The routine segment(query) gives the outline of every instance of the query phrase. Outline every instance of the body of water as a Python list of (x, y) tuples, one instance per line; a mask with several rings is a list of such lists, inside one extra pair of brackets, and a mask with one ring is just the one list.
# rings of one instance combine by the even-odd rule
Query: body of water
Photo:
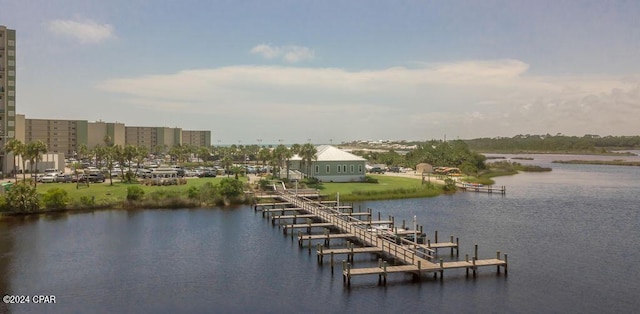
[[(377, 286), (377, 276), (354, 277), (350, 288), (344, 287), (339, 266), (333, 275), (327, 265), (317, 265), (315, 253), (310, 254), (251, 208), (120, 211), (116, 210), (0, 221), (0, 293), (15, 295), (56, 295), (56, 304), (0, 304), (0, 313), (8, 310), (15, 313), (76, 312), (170, 313), (175, 312), (257, 313), (432, 312), (568, 313), (632, 313), (640, 310), (640, 167), (550, 164), (553, 159), (573, 159), (577, 156), (528, 155), (535, 160), (522, 162), (554, 167), (550, 173), (522, 173), (514, 176), (497, 178), (497, 184), (507, 186), (507, 196), (465, 193), (429, 198), (370, 202), (355, 204), (410, 223), (415, 215), (430, 238), (437, 229), (442, 240), (451, 235), (460, 238), (460, 258), (473, 253), (473, 243), (479, 244), (479, 258), (493, 258), (498, 250), (509, 254), (509, 276), (497, 275), (494, 267), (481, 269), (476, 278), (466, 278), (463, 270), (447, 271), (442, 282), (426, 274), (421, 282), (412, 282), (409, 275), (393, 274), (385, 287)], [(355, 267), (375, 265), (375, 257), (362, 256), (356, 258)], [(442, 250), (441, 255), (449, 260), (448, 250)]]

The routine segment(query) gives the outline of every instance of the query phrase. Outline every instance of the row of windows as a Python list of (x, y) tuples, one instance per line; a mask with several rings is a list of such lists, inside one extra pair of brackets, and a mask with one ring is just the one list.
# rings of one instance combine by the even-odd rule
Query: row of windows
[[(349, 165), (349, 167), (346, 165), (336, 165), (336, 172), (339, 173), (355, 173), (355, 166), (353, 165)], [(328, 174), (331, 172), (331, 165), (325, 165), (325, 173)], [(315, 173), (319, 174), (320, 172), (320, 166), (316, 164), (315, 169)], [(362, 173), (363, 169), (362, 165), (358, 165), (358, 172), (356, 173)]]

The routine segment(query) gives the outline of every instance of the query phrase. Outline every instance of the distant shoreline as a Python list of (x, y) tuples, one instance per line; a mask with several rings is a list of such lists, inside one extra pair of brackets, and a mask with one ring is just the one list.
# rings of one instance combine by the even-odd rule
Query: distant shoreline
[(595, 165), (601, 165), (624, 166), (640, 166), (640, 162), (638, 162), (618, 160), (607, 161), (603, 160), (570, 160), (564, 161), (560, 160), (556, 160), (551, 163), (570, 164)]

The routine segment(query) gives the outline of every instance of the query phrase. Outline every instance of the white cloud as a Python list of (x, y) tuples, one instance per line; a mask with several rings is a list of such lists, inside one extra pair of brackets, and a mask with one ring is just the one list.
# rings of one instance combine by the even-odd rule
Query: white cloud
[(297, 46), (275, 46), (264, 44), (253, 47), (250, 52), (253, 54), (256, 54), (268, 59), (282, 58), (282, 60), (291, 63), (296, 63), (302, 61), (311, 60), (316, 56), (313, 50), (307, 47)]
[[(637, 118), (640, 114), (640, 89), (638, 81), (606, 76), (576, 77), (544, 77), (527, 75), (528, 64), (515, 60), (495, 60), (491, 61), (473, 61), (428, 65), (418, 68), (396, 67), (382, 70), (350, 71), (334, 68), (315, 68), (272, 66), (239, 66), (183, 71), (171, 74), (115, 79), (105, 81), (98, 86), (101, 90), (123, 94), (128, 103), (143, 107), (149, 112), (169, 112), (173, 115), (191, 115), (215, 117), (217, 121), (234, 121), (239, 117), (252, 125), (264, 125), (286, 120), (286, 127), (292, 129), (307, 129), (327, 137), (348, 139), (377, 137), (382, 138), (439, 138), (444, 133), (462, 138), (499, 135), (560, 133), (569, 134), (637, 134)], [(332, 128), (321, 128), (321, 121), (330, 121)], [(226, 127), (231, 130), (237, 125), (230, 122)], [(264, 47), (259, 49), (265, 55), (270, 51)], [(309, 133), (304, 138), (317, 136)], [(217, 126), (224, 129), (224, 122)]]
[(100, 24), (91, 20), (78, 21), (70, 20), (52, 20), (47, 25), (49, 31), (57, 35), (77, 40), (81, 43), (86, 44), (96, 44), (115, 37), (114, 30), (112, 26), (108, 24)]

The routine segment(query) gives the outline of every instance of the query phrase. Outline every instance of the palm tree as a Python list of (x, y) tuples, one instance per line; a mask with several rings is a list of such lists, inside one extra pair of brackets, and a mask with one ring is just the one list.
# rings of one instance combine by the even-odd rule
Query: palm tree
[(138, 146), (136, 150), (135, 160), (137, 164), (137, 169), (141, 169), (140, 168), (141, 163), (143, 163), (145, 158), (147, 158), (149, 153), (147, 147), (145, 146)]
[(310, 143), (307, 143), (301, 146), (299, 154), (306, 169), (306, 173), (307, 177), (309, 177), (310, 171), (310, 167), (312, 163), (312, 161), (317, 160), (317, 149), (314, 145)]
[[(131, 170), (130, 170), (132, 162), (138, 153), (138, 149), (136, 146), (132, 145), (126, 145), (124, 148), (122, 153), (119, 159), (121, 172), (121, 176), (123, 181), (125, 181), (124, 170), (124, 166), (126, 162), (129, 168), (128, 173), (130, 173)], [(131, 181), (129, 180), (133, 177), (129, 174), (127, 175), (127, 179), (126, 181)]]
[(13, 169), (12, 171), (14, 175), (15, 180), (16, 184), (18, 179), (17, 177), (16, 166), (17, 161), (16, 160), (18, 155), (22, 154), (24, 150), (24, 144), (20, 141), (16, 139), (11, 139), (5, 144), (4, 149), (7, 153), (12, 153), (14, 161), (13, 165)]
[(85, 157), (87, 156), (89, 150), (86, 144), (80, 144), (78, 148), (78, 153), (77, 160), (80, 161)]
[(208, 161), (211, 155), (210, 151), (208, 147), (199, 147), (197, 150), (197, 157), (204, 163)]
[(115, 146), (108, 146), (104, 148), (105, 152), (104, 156), (104, 160), (107, 168), (109, 172), (109, 175), (110, 185), (114, 185), (113, 184), (111, 173), (114, 167), (115, 162), (119, 157), (119, 155), (122, 155), (122, 148), (119, 144)]
[(266, 148), (262, 148), (258, 153), (258, 159), (262, 161), (263, 168), (265, 166), (267, 161), (271, 159), (271, 153), (270, 149)]
[(284, 161), (287, 157), (290, 152), (288, 148), (282, 144), (280, 144), (274, 149), (273, 154), (273, 158), (278, 170), (278, 177), (282, 176), (280, 174), (282, 165)]
[[(42, 155), (48, 151), (46, 144), (43, 141), (40, 140), (27, 144), (26, 149), (26, 155), (29, 159), (32, 165), (32, 170), (35, 163), (35, 168), (37, 173), (38, 165), (39, 161), (42, 160)], [(37, 186), (37, 178), (34, 182), (34, 186)]]

